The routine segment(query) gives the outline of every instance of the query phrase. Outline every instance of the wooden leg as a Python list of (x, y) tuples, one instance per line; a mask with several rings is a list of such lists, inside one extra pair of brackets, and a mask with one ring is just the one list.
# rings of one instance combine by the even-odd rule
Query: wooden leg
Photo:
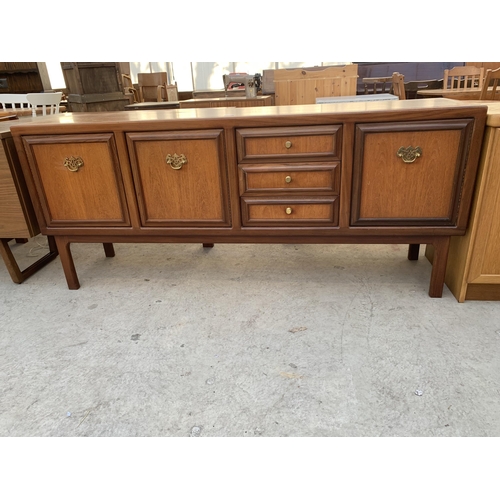
[(15, 238), (16, 243), (20, 244), (24, 244), (28, 242), (29, 241), (28, 238)]
[(214, 247), (214, 244), (212, 243), (203, 243), (203, 248), (210, 248)]
[(114, 257), (115, 255), (115, 253), (114, 248), (112, 243), (103, 243), (103, 245), (106, 257)]
[(69, 289), (75, 290), (80, 288), (79, 282), (74, 264), (70, 249), (70, 242), (62, 237), (56, 237), (55, 239), (58, 250), (68, 286)]
[(420, 244), (409, 244), (408, 253), (408, 260), (418, 260), (420, 247)]
[(450, 237), (435, 238), (437, 239), (433, 242), (434, 253), (430, 284), (429, 289), (429, 296), (438, 298), (443, 296), (442, 295), (444, 284), (450, 241)]
[[(48, 237), (49, 253), (39, 259), (24, 270), (20, 269), (16, 261), (8, 243), (10, 239), (6, 239), (4, 238), (0, 239), (0, 253), (4, 261), (13, 282), (19, 284), (31, 276), (40, 269), (57, 257), (58, 253), (53, 237)], [(25, 243), (24, 239), (22, 239), (21, 243)]]

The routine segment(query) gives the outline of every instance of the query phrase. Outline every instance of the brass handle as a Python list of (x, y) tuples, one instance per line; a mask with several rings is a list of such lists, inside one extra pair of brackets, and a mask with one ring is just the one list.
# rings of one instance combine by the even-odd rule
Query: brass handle
[(285, 182), (288, 183), (290, 183), (292, 180), (291, 176), (286, 176), (285, 178)]
[(70, 157), (66, 157), (63, 164), (69, 171), (73, 172), (77, 172), (80, 168), (84, 166), (84, 162), (82, 158), (78, 156), (77, 157), (71, 156)]
[(285, 146), (287, 149), (291, 148), (292, 144), (291, 141), (287, 141), (285, 142)]
[(175, 154), (174, 155), (168, 154), (166, 157), (166, 163), (168, 164), (175, 170), (181, 169), (183, 165), (187, 163), (187, 159), (185, 155), (183, 154), (179, 155)]
[(423, 150), (419, 147), (413, 147), (409, 146), (407, 147), (400, 147), (397, 152), (397, 156), (401, 158), (402, 158), (403, 162), (408, 163), (413, 163), (417, 158), (421, 156)]
[(292, 209), (291, 207), (287, 207), (285, 211), (287, 215), (290, 215), (292, 213)]

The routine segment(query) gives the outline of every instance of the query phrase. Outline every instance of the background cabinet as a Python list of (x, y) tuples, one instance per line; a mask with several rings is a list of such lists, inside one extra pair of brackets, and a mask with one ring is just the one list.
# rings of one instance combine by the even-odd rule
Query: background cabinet
[[(445, 282), (460, 303), (466, 300), (500, 300), (500, 102), (488, 103), (487, 125), (484, 136), (482, 152), (471, 213), (469, 226), (466, 233), (463, 237), (452, 237), (446, 274)], [(427, 247), (426, 255), (432, 262), (433, 256), (433, 247)]]

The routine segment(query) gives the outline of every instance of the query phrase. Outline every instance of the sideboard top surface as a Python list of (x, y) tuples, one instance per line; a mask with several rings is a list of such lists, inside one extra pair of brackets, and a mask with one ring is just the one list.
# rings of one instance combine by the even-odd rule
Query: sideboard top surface
[(175, 127), (186, 127), (199, 126), (204, 121), (221, 126), (258, 125), (262, 119), (267, 125), (275, 121), (276, 125), (290, 123), (300, 120), (301, 124), (317, 123), (334, 119), (339, 122), (369, 121), (378, 117), (382, 114), (388, 119), (392, 116), (403, 119), (415, 117), (421, 120), (448, 116), (453, 117), (454, 112), (470, 111), (470, 116), (486, 116), (487, 106), (448, 99), (422, 99), (418, 100), (394, 101), (380, 101), (353, 103), (341, 103), (286, 106), (273, 106), (250, 108), (208, 108), (103, 112), (67, 113), (44, 117), (38, 117), (32, 120), (16, 120), (8, 125), (14, 135), (42, 133), (45, 128), (48, 133), (64, 133), (69, 128), (85, 127), (90, 124), (99, 129), (129, 130), (133, 128), (140, 128), (141, 123), (148, 122), (148, 127), (155, 121), (159, 122), (159, 128), (169, 122), (175, 123)]

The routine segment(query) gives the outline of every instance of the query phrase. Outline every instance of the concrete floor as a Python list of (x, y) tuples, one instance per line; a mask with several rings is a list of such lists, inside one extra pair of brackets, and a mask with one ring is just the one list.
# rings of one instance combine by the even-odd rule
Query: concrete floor
[[(21, 285), (14, 284), (0, 262), (0, 436), (197, 436), (500, 436), (500, 302), (467, 302), (460, 305), (446, 287), (440, 300), (427, 296), (431, 266), (422, 254), (418, 262), (407, 261), (405, 245), (216, 245), (211, 250), (195, 244), (115, 244), (116, 257), (106, 259), (100, 244), (73, 244), (72, 248), (82, 288), (68, 291), (59, 258)], [(23, 245), (11, 246), (23, 267), (46, 241), (40, 236)]]

